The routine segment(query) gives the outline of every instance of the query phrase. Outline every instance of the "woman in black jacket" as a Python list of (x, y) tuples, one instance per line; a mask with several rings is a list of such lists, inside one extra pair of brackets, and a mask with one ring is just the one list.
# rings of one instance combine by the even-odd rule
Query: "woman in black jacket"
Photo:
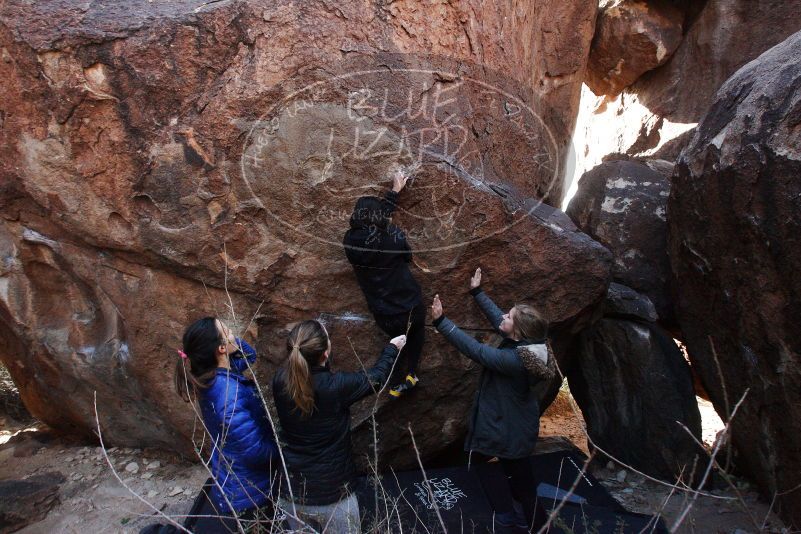
[(410, 272), (409, 265), (412, 260), (412, 252), (405, 235), (398, 227), (390, 223), (390, 217), (397, 205), (399, 192), (405, 187), (408, 177), (398, 170), (393, 179), (393, 188), (385, 194), (385, 198), (371, 197), (362, 197), (357, 202), (350, 220), (350, 228), (346, 233), (343, 240), (346, 256), (353, 267), (358, 283), (364, 294), (369, 308), (380, 328), (389, 336), (408, 335), (408, 342), (404, 352), (407, 363), (407, 372), (404, 380), (391, 388), (390, 395), (397, 398), (418, 384), (417, 369), (424, 341), (425, 327), (425, 310), (420, 287)]
[(520, 303), (504, 314), (481, 289), (481, 271), (479, 267), (470, 281), (471, 294), (496, 331), (504, 337), (498, 348), (480, 343), (460, 329), (444, 315), (439, 295), (435, 296), (432, 307), (433, 324), (441, 334), (464, 355), (483, 366), (468, 426), (465, 450), (498, 458), (507, 476), (514, 501), (514, 510), (499, 511), (496, 516), (500, 524), (506, 526), (516, 525), (531, 529), (535, 517), (537, 484), (528, 459), (533, 452), (538, 437), (540, 412), (537, 397), (532, 388), (539, 380), (550, 378), (553, 372), (553, 360), (546, 340), (548, 323), (534, 307)]
[(287, 342), (288, 359), (285, 366), (273, 377), (273, 392), (276, 408), (280, 421), (280, 438), (284, 460), (288, 472), (291, 495), (285, 491), (278, 504), (288, 512), (290, 524), (294, 531), (303, 527), (302, 522), (321, 532), (325, 529), (331, 532), (358, 532), (360, 520), (358, 506), (355, 495), (351, 494), (355, 475), (350, 430), (350, 405), (379, 390), (388, 379), (396, 357), (406, 342), (406, 336), (395, 337), (384, 348), (376, 363), (365, 371), (332, 373), (328, 365), (331, 346), (328, 334), (323, 325), (314, 319), (299, 323), (291, 330)]

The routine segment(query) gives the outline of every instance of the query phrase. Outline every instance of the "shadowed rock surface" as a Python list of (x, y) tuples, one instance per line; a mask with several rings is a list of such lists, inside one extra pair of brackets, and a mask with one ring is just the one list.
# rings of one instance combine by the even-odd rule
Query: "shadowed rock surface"
[(582, 411), (589, 435), (599, 447), (623, 462), (650, 475), (672, 482), (684, 472), (685, 477), (691, 472), (694, 460), (703, 453), (678, 422), (687, 427), (698, 440), (701, 435), (701, 421), (689, 366), (678, 347), (669, 334), (648, 319), (653, 315), (653, 307), (648, 298), (618, 284), (612, 284), (604, 306), (604, 317), (579, 335), (576, 371), (568, 374), (570, 389)]
[[(666, 63), (647, 72), (616, 97), (596, 97), (588, 88), (583, 91), (575, 141), (578, 163), (578, 176), (601, 163), (608, 154), (619, 153), (674, 161), (690, 137), (689, 131), (702, 119), (722, 84), (739, 68), (801, 29), (801, 11), (797, 2), (739, 0), (712, 0), (700, 1), (673, 2), (685, 12), (684, 35), (678, 47)], [(658, 2), (646, 1), (648, 7)]]
[[(417, 3), (199, 2), (89, 4), (62, 0), (48, 3), (5, 2), (0, 20), (0, 121), (0, 207), (0, 353), (32, 414), (62, 431), (92, 436), (95, 392), (103, 436), (109, 444), (168, 447), (188, 451), (193, 412), (175, 396), (170, 383), (183, 328), (198, 317), (214, 313), (230, 321), (254, 342), (262, 357), (257, 374), (265, 378), (284, 358), (287, 325), (312, 316), (325, 320), (332, 334), (334, 367), (351, 370), (372, 362), (386, 339), (372, 321), (340, 245), (355, 198), (387, 189), (391, 170), (401, 166), (416, 173), (396, 215), (416, 252), (414, 272), (428, 300), (438, 291), (450, 316), (466, 328), (487, 328), (466, 290), (472, 269), (481, 264), (492, 296), (505, 308), (525, 298), (541, 306), (555, 324), (556, 347), (584, 322), (585, 311), (602, 298), (609, 280), (610, 255), (558, 211), (531, 199), (561, 199), (563, 164), (594, 24), (596, 2), (547, 2), (520, 8), (476, 2), (424, 11)], [(400, 404), (379, 403), (380, 446), (387, 459), (413, 466), (406, 421), (411, 421), (424, 458), (461, 436), (477, 370), (431, 333), (423, 357), (420, 387)], [(370, 439), (369, 400), (355, 410), (359, 454)]]
[(64, 477), (60, 472), (50, 472), (32, 476), (23, 480), (0, 480), (0, 532), (7, 533), (14, 532), (30, 524), (42, 520), (59, 501), (58, 496), (59, 486), (66, 481)]
[[(797, 323), (801, 312), (801, 179), (801, 33), (797, 33), (739, 70), (724, 86), (677, 163), (669, 203), (670, 258), (678, 284), (677, 312), (693, 364), (721, 417), (726, 421), (736, 402), (749, 390), (747, 397), (732, 422), (732, 439), (739, 452), (736, 463), (757, 480), (767, 498), (794, 489), (801, 479), (801, 332)], [(783, 514), (797, 526), (801, 525), (801, 491), (796, 489), (777, 498)]]
[(613, 276), (615, 280), (647, 296), (655, 307), (661, 321), (667, 326), (675, 325), (670, 289), (671, 270), (667, 253), (667, 231), (666, 212), (672, 164), (658, 160), (641, 162), (641, 161), (606, 161), (581, 177), (576, 194), (565, 211), (578, 227), (610, 250), (614, 256)]
[(612, 282), (610, 285), (603, 306), (603, 312), (604, 316), (622, 319), (627, 319), (640, 320), (648, 322), (656, 322), (658, 318), (655, 308), (650, 299), (641, 295), (632, 289), (621, 284)]

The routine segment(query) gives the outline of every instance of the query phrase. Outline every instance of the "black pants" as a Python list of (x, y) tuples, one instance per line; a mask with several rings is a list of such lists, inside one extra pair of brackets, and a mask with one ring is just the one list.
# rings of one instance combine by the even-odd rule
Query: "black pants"
[(537, 528), (544, 522), (544, 518), (537, 516), (536, 512), (537, 492), (538, 481), (536, 480), (528, 457), (520, 459), (509, 459), (499, 458), (499, 462), (507, 478), (513, 498), (522, 504), (527, 523), (531, 526), (532, 524)]
[(472, 461), (476, 463), (479, 477), (492, 506), (496, 513), (509, 513), (513, 511), (512, 498), (522, 504), (527, 523), (534, 526), (533, 533), (546, 522), (547, 517), (542, 509), (537, 509), (537, 488), (539, 481), (534, 474), (529, 458), (515, 459), (498, 458), (507, 483), (507, 487), (498, 487), (498, 479), (482, 466), (489, 466), (488, 461), (493, 457), (473, 452)]
[(240, 525), (248, 534), (273, 531), (277, 524), (274, 520), (275, 512), (273, 504), (269, 503), (261, 508), (252, 508), (241, 512), (235, 517), (217, 512), (212, 505), (198, 513), (201, 517), (190, 518), (184, 525), (189, 530), (198, 534), (233, 534), (241, 532)]
[(411, 310), (400, 314), (388, 315), (375, 314), (374, 317), (379, 327), (388, 335), (394, 337), (407, 334), (407, 342), (401, 353), (406, 359), (408, 373), (416, 374), (416, 372), (425, 338), (426, 307), (421, 303)]

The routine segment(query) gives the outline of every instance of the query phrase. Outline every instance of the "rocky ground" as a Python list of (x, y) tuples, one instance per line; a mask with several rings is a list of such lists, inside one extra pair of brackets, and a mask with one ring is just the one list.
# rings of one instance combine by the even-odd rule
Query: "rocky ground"
[[(781, 521), (771, 512), (769, 504), (762, 501), (749, 482), (739, 479), (732, 479), (740, 494), (741, 500), (735, 491), (721, 479), (715, 479), (714, 489), (708, 491), (716, 497), (699, 496), (676, 533), (690, 533), (741, 534), (756, 532), (784, 532)], [(636, 473), (619, 467), (610, 462), (605, 466), (592, 469), (593, 474), (628, 511), (649, 514), (661, 514), (668, 529), (685, 510), (692, 495), (677, 491), (671, 487), (651, 481)], [(564, 388), (541, 420), (541, 437), (560, 435), (566, 436), (584, 452), (588, 452), (587, 442), (583, 428), (584, 423), (579, 413), (572, 408), (569, 394)], [(724, 425), (709, 401), (697, 397), (699, 410), (702, 418), (702, 439), (709, 449)]]
[(204, 468), (168, 453), (145, 449), (109, 448), (105, 455), (102, 448), (71, 443), (51, 436), (48, 430), (33, 426), (19, 431), (14, 438), (0, 448), (0, 479), (21, 479), (40, 474), (62, 473), (66, 480), (58, 486), (58, 504), (41, 520), (21, 529), (23, 533), (62, 532), (68, 533), (89, 532), (136, 532), (162, 513), (175, 517), (187, 512), (207, 476)]
[[(143, 526), (156, 521), (161, 513), (179, 520), (188, 511), (207, 474), (203, 467), (162, 451), (145, 449), (111, 448), (105, 452), (100, 447), (71, 443), (55, 437), (46, 428), (35, 425), (21, 425), (6, 419), (0, 432), (0, 480), (29, 478), (36, 475), (45, 475), (54, 482), (58, 500), (46, 516), (22, 529), (23, 533), (61, 532), (72, 533), (99, 532), (138, 532)], [(746, 481), (737, 481), (744, 501), (733, 500), (736, 496), (731, 489), (712, 490), (721, 499), (699, 497), (679, 532), (741, 534), (760, 531), (755, 524), (769, 532), (781, 532), (781, 523), (768, 511), (769, 505), (759, 500)], [(634, 473), (610, 465), (595, 470), (595, 475), (628, 510), (644, 513), (661, 513), (670, 525), (686, 506), (686, 495), (676, 492), (671, 495), (671, 488), (648, 481)], [(583, 450), (587, 449), (582, 427), (583, 422), (571, 409), (568, 392), (563, 391), (542, 419), (543, 437), (560, 435), (568, 437)], [(700, 405), (704, 422), (704, 440), (710, 443), (722, 426), (709, 403), (701, 400)], [(65, 479), (58, 483), (59, 472)]]

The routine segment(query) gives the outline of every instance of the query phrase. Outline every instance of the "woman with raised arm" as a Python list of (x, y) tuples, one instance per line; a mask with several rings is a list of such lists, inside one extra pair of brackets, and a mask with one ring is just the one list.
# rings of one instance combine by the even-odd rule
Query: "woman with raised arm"
[(470, 282), (470, 292), (494, 329), (504, 338), (498, 347), (480, 343), (460, 329), (444, 315), (439, 295), (435, 296), (432, 306), (433, 324), (440, 333), (465, 356), (479, 363), (482, 367), (478, 389), (468, 423), (468, 431), (464, 450), (498, 458), (507, 477), (514, 500), (512, 510), (498, 510), (495, 518), (502, 527), (515, 525), (530, 529), (540, 518), (535, 519), (537, 482), (529, 462), (538, 438), (540, 410), (537, 397), (532, 387), (540, 380), (553, 377), (553, 360), (547, 341), (547, 322), (541, 313), (531, 305), (517, 304), (506, 313), (500, 310), (481, 288), (481, 269), (477, 268)]
[(356, 372), (332, 372), (328, 363), (332, 345), (325, 327), (317, 320), (307, 320), (296, 325), (289, 334), (287, 341), (288, 358), (284, 367), (277, 372), (273, 379), (273, 392), (276, 408), (280, 421), (280, 435), (285, 463), (290, 480), (290, 487), (284, 491), (279, 502), (280, 507), (288, 512), (288, 520), (293, 530), (301, 529), (306, 524), (319, 532), (346, 533), (359, 532), (360, 517), (357, 499), (353, 491), (355, 468), (352, 456), (350, 406), (359, 400), (380, 390), (389, 378), (395, 359), (407, 340), (403, 335), (392, 339), (383, 349), (375, 364), (368, 369)]
[(263, 401), (257, 391), (254, 381), (246, 378), (243, 373), (256, 359), (256, 351), (242, 340), (235, 337), (229, 328), (221, 321), (212, 317), (206, 317), (195, 322), (185, 330), (175, 374), (175, 387), (185, 401), (197, 400), (211, 451), (210, 464), (213, 483), (209, 498), (220, 515), (236, 515), (239, 519), (254, 519), (266, 514), (272, 519), (273, 472), (278, 466), (277, 447)]
[(383, 197), (361, 197), (357, 202), (350, 220), (350, 227), (343, 240), (346, 255), (354, 270), (357, 281), (365, 296), (367, 304), (379, 327), (389, 336), (407, 335), (408, 341), (404, 353), (406, 360), (406, 374), (404, 380), (392, 387), (389, 394), (396, 398), (400, 397), (418, 384), (417, 370), (425, 336), (425, 309), (420, 288), (409, 268), (413, 255), (405, 235), (398, 227), (390, 223), (391, 216), (397, 205), (399, 193), (404, 189), (409, 178), (398, 170), (393, 179), (393, 188)]

